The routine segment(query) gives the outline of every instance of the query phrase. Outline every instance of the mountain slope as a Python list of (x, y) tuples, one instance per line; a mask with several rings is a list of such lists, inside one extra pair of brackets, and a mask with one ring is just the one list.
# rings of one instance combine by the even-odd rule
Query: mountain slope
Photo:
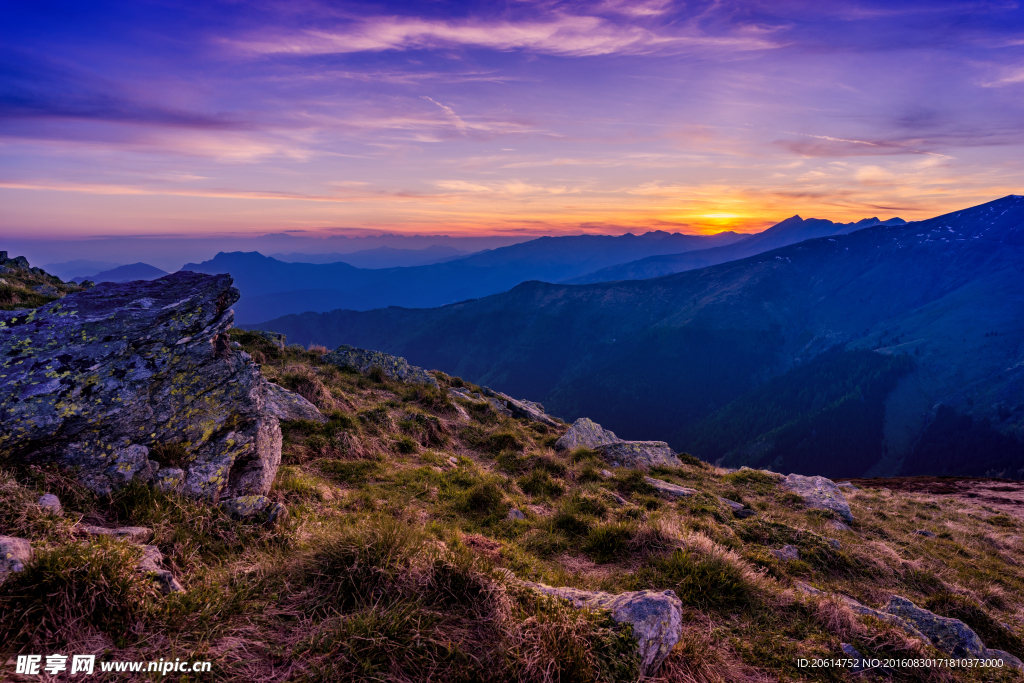
[(320, 264), (286, 263), (255, 253), (220, 253), (213, 260), (198, 264), (186, 264), (182, 269), (211, 274), (231, 273), (243, 297), (235, 309), (239, 321), (253, 323), (290, 313), (345, 308), (363, 310), (392, 305), (431, 307), (505, 291), (524, 281), (538, 279), (552, 282), (582, 274), (610, 264), (624, 262), (652, 254), (671, 253), (731, 243), (742, 238), (733, 232), (703, 237), (659, 232), (641, 235), (548, 237), (479, 253), (454, 261), (406, 268), (360, 269), (344, 263)]
[(580, 284), (633, 279), (646, 279), (709, 266), (744, 258), (809, 239), (847, 233), (877, 225), (899, 225), (905, 222), (896, 217), (883, 222), (876, 217), (852, 223), (842, 224), (823, 219), (804, 219), (796, 215), (742, 241), (734, 244), (681, 254), (654, 256), (597, 270), (582, 276), (565, 280), (566, 284)]
[[(960, 413), (985, 417), (1002, 411), (998, 426), (1004, 433), (1019, 430), (1024, 418), (1019, 399), (1024, 382), (1024, 198), (1011, 196), (970, 209), (908, 225), (871, 227), (843, 235), (806, 241), (750, 258), (655, 279), (576, 286), (527, 282), (506, 293), (432, 310), (387, 309), (364, 312), (345, 311), (284, 317), (264, 325), (301, 343), (350, 344), (398, 353), (418, 365), (439, 368), (539, 402), (564, 419), (587, 415), (626, 438), (663, 438), (679, 450), (690, 448), (691, 427), (764, 383), (840, 344), (848, 353), (861, 349), (911, 357), (913, 366), (884, 397), (883, 439), (859, 455), (861, 472), (876, 466), (897, 473), (940, 402)], [(911, 436), (897, 439), (900, 429)]]

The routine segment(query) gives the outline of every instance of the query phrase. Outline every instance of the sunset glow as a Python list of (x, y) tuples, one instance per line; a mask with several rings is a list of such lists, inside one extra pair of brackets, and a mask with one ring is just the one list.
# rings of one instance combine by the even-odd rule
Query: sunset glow
[(12, 237), (179, 234), (189, 236), (301, 231), (310, 233), (567, 234), (662, 230), (687, 232), (758, 231), (793, 214), (849, 221), (872, 216), (920, 219), (1021, 191), (1024, 106), (1024, 22), (1017, 4), (734, 2), (608, 2), (590, 3), (251, 3), (243, 14), (233, 3), (8, 3), (2, 11), (0, 61), (0, 230)]

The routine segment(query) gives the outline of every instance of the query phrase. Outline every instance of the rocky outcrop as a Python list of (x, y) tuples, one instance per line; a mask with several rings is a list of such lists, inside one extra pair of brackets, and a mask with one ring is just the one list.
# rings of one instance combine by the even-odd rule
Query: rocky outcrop
[(7, 573), (23, 571), (26, 564), (30, 562), (32, 557), (32, 549), (29, 541), (22, 538), (7, 536), (0, 536), (0, 581)]
[(1014, 656), (1001, 650), (989, 649), (971, 628), (959, 620), (940, 616), (917, 606), (909, 600), (900, 596), (892, 596), (887, 604), (880, 610), (869, 607), (847, 596), (827, 593), (799, 581), (796, 585), (796, 590), (812, 596), (837, 598), (846, 604), (853, 612), (898, 626), (910, 636), (931, 644), (938, 650), (948, 656), (961, 659), (1001, 659), (1006, 667), (1024, 671), (1024, 663)]
[(853, 517), (846, 499), (842, 492), (836, 484), (830, 480), (820, 476), (810, 477), (791, 473), (780, 482), (782, 487), (800, 497), (809, 508), (828, 510), (835, 512), (847, 522), (853, 522)]
[(352, 368), (364, 374), (368, 373), (376, 366), (389, 378), (403, 383), (424, 384), (437, 387), (439, 382), (422, 368), (410, 365), (404, 358), (381, 352), (357, 348), (347, 345), (341, 345), (337, 349), (322, 356), (321, 359), (342, 368)]
[(487, 387), (482, 387), (483, 394), (500, 411), (513, 417), (538, 422), (552, 427), (559, 426), (560, 422), (545, 413), (544, 408), (541, 404), (530, 401), (511, 398), (505, 394), (493, 390)]
[(655, 466), (681, 466), (681, 462), (667, 443), (658, 441), (620, 441), (601, 445), (595, 449), (606, 461), (616, 466), (621, 466), (648, 469)]
[(268, 383), (265, 398), (266, 410), (281, 420), (303, 420), (317, 422), (322, 424), (327, 422), (328, 418), (322, 414), (318, 408), (302, 396), (273, 383)]
[[(656, 466), (681, 466), (681, 462), (667, 443), (658, 441), (626, 441), (619, 438), (612, 432), (603, 428), (598, 424), (587, 418), (580, 418), (574, 422), (567, 432), (556, 441), (555, 448), (559, 450), (572, 450), (582, 447), (597, 451), (606, 461), (615, 466), (635, 467), (645, 469)], [(671, 491), (663, 491), (672, 495)]]
[(149, 447), (162, 442), (180, 443), (188, 454), (180, 489), (191, 495), (215, 501), (222, 497), (266, 493), (280, 462), (281, 434), (277, 416), (266, 407), (268, 384), (248, 355), (231, 347), (227, 333), (233, 321), (231, 306), (239, 296), (228, 275), (205, 275), (181, 271), (150, 282), (107, 283), (31, 310), (0, 312), (0, 455), (30, 461), (51, 461), (76, 470), (84, 484), (103, 494), (131, 480), (151, 482), (161, 478), (162, 464), (152, 459)]
[(612, 444), (622, 441), (612, 432), (603, 428), (598, 424), (585, 417), (577, 420), (572, 424), (568, 431), (557, 440), (554, 446), (556, 450), (574, 450), (581, 447), (591, 449), (607, 444)]
[(654, 674), (680, 638), (682, 614), (682, 603), (673, 590), (656, 591), (646, 590), (616, 594), (562, 587), (553, 587), (543, 584), (523, 581), (517, 583), (543, 594), (566, 600), (578, 608), (600, 609), (607, 610), (616, 622), (629, 624), (638, 643), (642, 677), (650, 676)]

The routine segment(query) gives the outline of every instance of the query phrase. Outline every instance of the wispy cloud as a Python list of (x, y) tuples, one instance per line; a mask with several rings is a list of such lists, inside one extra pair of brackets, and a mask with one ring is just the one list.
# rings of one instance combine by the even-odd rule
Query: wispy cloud
[(691, 25), (675, 31), (658, 31), (641, 26), (614, 22), (598, 16), (559, 14), (546, 19), (515, 21), (445, 21), (408, 17), (374, 17), (355, 21), (331, 30), (310, 29), (299, 31), (272, 33), (225, 41), (242, 51), (257, 54), (309, 55), (464, 47), (485, 48), (503, 51), (521, 50), (543, 54), (576, 57), (616, 54), (645, 54), (719, 48), (735, 51), (773, 49), (777, 44), (760, 35), (711, 35), (703, 33)]

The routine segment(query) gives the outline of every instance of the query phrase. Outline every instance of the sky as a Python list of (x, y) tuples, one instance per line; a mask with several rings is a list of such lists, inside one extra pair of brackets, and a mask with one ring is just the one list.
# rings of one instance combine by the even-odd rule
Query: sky
[(656, 229), (691, 233), (756, 232), (793, 214), (849, 221), (871, 216), (922, 219), (1024, 190), (1024, 14), (1018, 2), (866, 1), (861, 2), (608, 0), (601, 2), (324, 2), (313, 0), (62, 2), (8, 0), (0, 6), (0, 234), (19, 239), (240, 236), (279, 233), (303, 236), (401, 234), (472, 236), (643, 232)]

